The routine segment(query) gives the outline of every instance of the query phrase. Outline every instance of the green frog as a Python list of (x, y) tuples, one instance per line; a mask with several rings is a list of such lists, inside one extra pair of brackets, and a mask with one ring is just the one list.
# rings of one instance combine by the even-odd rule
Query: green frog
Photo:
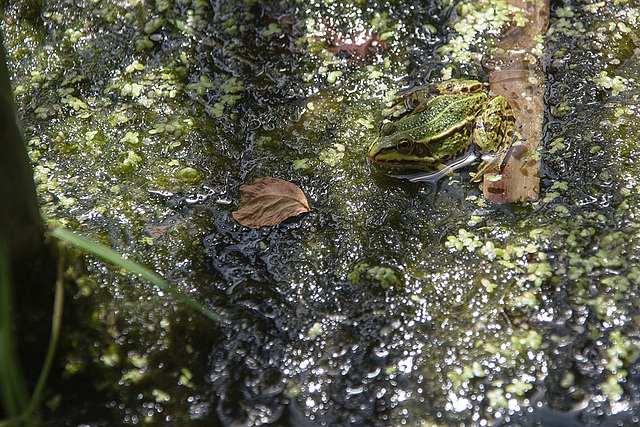
[(471, 80), (449, 80), (415, 90), (398, 99), (398, 103), (386, 112), (378, 136), (369, 147), (368, 156), (374, 162), (385, 167), (407, 169), (442, 169), (451, 160), (462, 154), (474, 143), (482, 153), (497, 153), (489, 160), (485, 160), (473, 180), (478, 180), (487, 169), (497, 163), (496, 158), (501, 163), (512, 142), (515, 124), (515, 118), (511, 107), (505, 98), (501, 96), (490, 98), (479, 81)]

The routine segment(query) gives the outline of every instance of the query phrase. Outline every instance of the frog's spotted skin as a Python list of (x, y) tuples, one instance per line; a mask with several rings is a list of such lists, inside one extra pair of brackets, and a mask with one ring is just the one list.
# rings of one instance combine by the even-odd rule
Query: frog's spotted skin
[(398, 103), (387, 112), (378, 137), (369, 147), (369, 156), (372, 161), (387, 167), (417, 169), (437, 169), (442, 163), (455, 157), (464, 151), (474, 142), (482, 152), (504, 151), (511, 143), (515, 121), (512, 110), (505, 98), (500, 96), (490, 99), (482, 89), (482, 83), (472, 80), (450, 80), (423, 88), (405, 95)]
[(475, 142), (483, 152), (499, 151), (500, 146), (506, 140), (510, 142), (512, 137), (515, 124), (515, 119), (510, 106), (504, 97), (499, 96), (490, 100), (482, 113), (480, 118), (476, 123), (474, 138)]

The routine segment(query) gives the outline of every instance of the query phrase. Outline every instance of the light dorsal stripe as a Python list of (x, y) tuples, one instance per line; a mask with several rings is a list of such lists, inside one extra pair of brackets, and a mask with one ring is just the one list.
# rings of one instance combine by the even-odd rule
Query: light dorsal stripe
[[(482, 97), (484, 93), (470, 96), (469, 95), (465, 95), (447, 105), (447, 108), (439, 112), (427, 122), (423, 121), (419, 115), (409, 117), (409, 122), (410, 128), (398, 129), (401, 133), (410, 133), (416, 130), (421, 130), (429, 124), (442, 120), (445, 114), (461, 110), (464, 108), (454, 108), (462, 104), (467, 104), (470, 98)], [(455, 130), (459, 129), (475, 118), (478, 112), (477, 111), (473, 114), (470, 114), (457, 125), (449, 128), (440, 133), (441, 134), (430, 136), (433, 138), (439, 138)], [(450, 99), (452, 95), (440, 95)], [(430, 101), (430, 104), (440, 97), (440, 96)]]

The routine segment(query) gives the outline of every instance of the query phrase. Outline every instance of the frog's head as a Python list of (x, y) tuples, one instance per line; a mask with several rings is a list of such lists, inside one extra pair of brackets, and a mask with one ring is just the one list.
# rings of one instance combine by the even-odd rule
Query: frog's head
[(466, 85), (461, 82), (448, 83), (451, 87), (441, 88), (452, 92), (450, 93), (427, 97), (419, 101), (418, 105), (400, 117), (388, 117), (381, 126), (379, 135), (370, 146), (368, 154), (371, 161), (384, 166), (396, 168), (429, 169), (453, 157), (471, 145), (473, 129), (477, 115), (486, 107), (487, 95), (483, 92), (473, 92), (480, 87), (477, 82)]
[(406, 132), (399, 131), (395, 123), (391, 122), (387, 122), (382, 125), (379, 136), (373, 142), (369, 148), (368, 157), (374, 162), (383, 166), (391, 167), (410, 168), (421, 168), (436, 161), (427, 148), (421, 141), (416, 141), (413, 136)]

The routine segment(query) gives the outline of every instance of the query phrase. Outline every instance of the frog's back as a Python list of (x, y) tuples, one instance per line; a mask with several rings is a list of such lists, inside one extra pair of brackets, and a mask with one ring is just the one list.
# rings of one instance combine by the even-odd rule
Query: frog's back
[(416, 140), (424, 140), (432, 138), (474, 121), (476, 116), (481, 110), (486, 101), (487, 97), (485, 93), (478, 93), (471, 96), (467, 95), (448, 95), (438, 96), (429, 101), (422, 111), (415, 111), (405, 120), (398, 127), (398, 131), (409, 134)]

